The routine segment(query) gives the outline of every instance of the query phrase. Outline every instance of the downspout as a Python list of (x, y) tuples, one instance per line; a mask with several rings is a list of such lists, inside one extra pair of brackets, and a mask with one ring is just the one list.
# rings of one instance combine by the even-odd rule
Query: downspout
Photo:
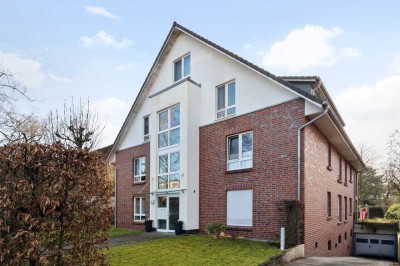
[(329, 107), (328, 102), (324, 101), (322, 104), (322, 105), (324, 109), (323, 113), (318, 116), (305, 124), (298, 128), (298, 154), (297, 158), (298, 158), (297, 166), (297, 170), (298, 192), (298, 196), (297, 198), (300, 202), (301, 196), (301, 132), (304, 128), (313, 123), (317, 120), (326, 115), (329, 110)]

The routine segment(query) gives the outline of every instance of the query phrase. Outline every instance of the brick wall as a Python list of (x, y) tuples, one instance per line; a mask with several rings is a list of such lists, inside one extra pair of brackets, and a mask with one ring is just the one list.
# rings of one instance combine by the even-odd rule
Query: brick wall
[[(149, 165), (150, 161), (150, 143), (145, 144), (122, 150), (118, 151), (116, 154), (116, 165), (117, 173), (116, 192), (117, 196), (116, 198), (117, 204), (116, 208), (117, 214), (116, 226), (121, 228), (140, 229), (138, 230), (144, 229), (143, 222), (133, 222), (133, 197), (145, 197), (145, 214), (147, 219), (149, 216), (149, 202), (150, 198), (149, 195), (150, 169)], [(133, 183), (133, 170), (134, 158), (141, 157), (146, 155), (146, 180), (142, 183)]]
[[(226, 204), (227, 190), (253, 189), (253, 224), (251, 229), (235, 228), (227, 232), (235, 235), (270, 240), (272, 241), (279, 236), (280, 228), (285, 224), (286, 214), (283, 208), (283, 201), (296, 199), (297, 192), (297, 130), (299, 126), (305, 123), (304, 112), (304, 99), (298, 99), (282, 104), (199, 128), (200, 130), (200, 230), (204, 230), (207, 225), (213, 222), (218, 222), (226, 224)], [(227, 136), (251, 130), (253, 133), (253, 166), (252, 171), (231, 173), (226, 172), (227, 166)]]
[[(304, 151), (304, 194), (305, 206), (304, 215), (305, 219), (304, 224), (304, 232), (305, 256), (347, 256), (352, 254), (352, 237), (349, 233), (353, 227), (353, 216), (348, 214), (347, 222), (344, 222), (345, 217), (344, 212), (345, 210), (344, 197), (347, 197), (347, 208), (349, 213), (349, 197), (354, 205), (354, 188), (355, 182), (354, 171), (352, 183), (350, 183), (350, 177), (349, 170), (347, 170), (347, 187), (345, 184), (345, 162), (342, 158), (342, 183), (338, 182), (339, 172), (339, 160), (340, 156), (337, 150), (331, 145), (331, 170), (327, 170), (328, 162), (329, 143), (316, 127), (312, 125), (305, 128)], [(342, 195), (342, 223), (338, 224), (338, 195)], [(331, 218), (328, 217), (327, 208), (327, 192), (331, 192)], [(331, 240), (332, 250), (328, 251), (328, 241)], [(338, 244), (338, 236), (341, 235), (342, 243)], [(347, 231), (347, 240), (343, 239)], [(318, 241), (318, 247), (315, 246)]]

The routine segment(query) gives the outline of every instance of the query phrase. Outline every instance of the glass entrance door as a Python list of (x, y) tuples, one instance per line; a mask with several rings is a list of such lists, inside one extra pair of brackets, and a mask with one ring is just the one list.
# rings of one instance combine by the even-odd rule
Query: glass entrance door
[(167, 232), (172, 231), (175, 229), (175, 224), (179, 219), (179, 197), (177, 196), (161, 196), (161, 195), (157, 197), (157, 227), (158, 231), (163, 231)]

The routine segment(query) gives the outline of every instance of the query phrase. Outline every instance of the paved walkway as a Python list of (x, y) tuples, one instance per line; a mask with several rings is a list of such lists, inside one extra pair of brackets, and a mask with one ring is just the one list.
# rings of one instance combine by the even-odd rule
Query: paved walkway
[(155, 232), (147, 233), (143, 232), (143, 233), (134, 234), (122, 236), (115, 237), (111, 237), (108, 243), (108, 246), (111, 247), (122, 245), (137, 243), (145, 241), (159, 239), (163, 238), (172, 237), (176, 235), (173, 233), (165, 233)]
[(290, 262), (284, 265), (293, 266), (302, 265), (306, 266), (311, 265), (313, 266), (318, 265), (341, 266), (363, 265), (374, 266), (389, 266), (400, 265), (396, 262), (389, 261), (370, 259), (358, 257), (306, 257), (308, 258), (303, 258)]

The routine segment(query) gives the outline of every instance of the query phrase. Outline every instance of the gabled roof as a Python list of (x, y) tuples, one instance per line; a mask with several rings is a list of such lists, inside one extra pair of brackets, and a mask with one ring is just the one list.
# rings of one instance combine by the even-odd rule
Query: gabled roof
[(258, 72), (279, 83), (297, 93), (312, 101), (321, 104), (324, 101), (304, 91), (292, 84), (278, 77), (258, 66), (250, 62), (228, 50), (216, 44), (205, 38), (175, 22), (174, 21), (173, 27), (175, 27), (205, 43), (219, 51), (238, 61), (252, 69)]
[(152, 78), (156, 77), (155, 73), (163, 62), (163, 54), (168, 52), (181, 31), (213, 48), (264, 76), (272, 80), (291, 91), (303, 98), (318, 105), (322, 105), (324, 101), (306, 92), (292, 84), (274, 75), (260, 67), (248, 61), (228, 50), (216, 44), (192, 31), (175, 22), (174, 22), (158, 54), (142, 86), (126, 118), (115, 140), (112, 148), (109, 153), (107, 160), (111, 157), (110, 156), (115, 150), (122, 136), (134, 113), (134, 111), (139, 104), (146, 87), (152, 82)]

